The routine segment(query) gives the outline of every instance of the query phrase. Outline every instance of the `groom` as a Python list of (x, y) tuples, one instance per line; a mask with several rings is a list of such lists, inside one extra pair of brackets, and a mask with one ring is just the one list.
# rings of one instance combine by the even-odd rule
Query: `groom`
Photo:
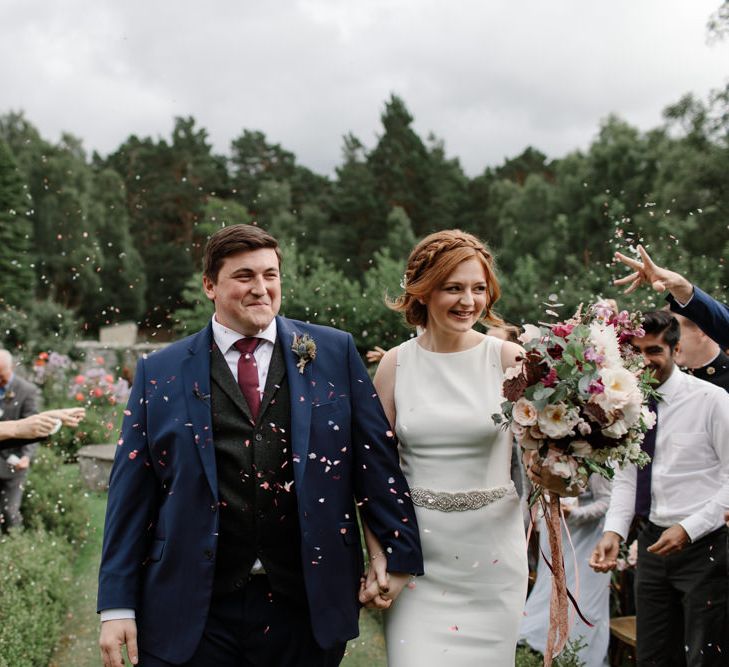
[(382, 544), (388, 562), (390, 597), (394, 597), (411, 574), (422, 574), (422, 559), (415, 516), (388, 423), (349, 333), (276, 316), (281, 305), (280, 254), (277, 240), (255, 225), (233, 225), (215, 233), (205, 249), (203, 285), (216, 310), (212, 322), (201, 331), (139, 362), (111, 475), (97, 605), (102, 614), (101, 649), (106, 667), (122, 666), (121, 645), (126, 644), (131, 662), (146, 667), (236, 667), (240, 665), (338, 666), (348, 640), (358, 635), (358, 588), (363, 569), (357, 511)]

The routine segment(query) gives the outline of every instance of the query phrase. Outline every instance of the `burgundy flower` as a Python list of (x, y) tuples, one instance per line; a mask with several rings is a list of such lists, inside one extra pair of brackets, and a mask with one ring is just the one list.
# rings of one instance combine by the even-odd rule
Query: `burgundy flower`
[(566, 338), (571, 333), (574, 328), (574, 325), (568, 324), (559, 324), (552, 327), (552, 332), (557, 336), (562, 338)]
[(547, 387), (555, 387), (558, 381), (558, 377), (556, 369), (551, 368), (546, 376), (541, 379), (542, 384)]

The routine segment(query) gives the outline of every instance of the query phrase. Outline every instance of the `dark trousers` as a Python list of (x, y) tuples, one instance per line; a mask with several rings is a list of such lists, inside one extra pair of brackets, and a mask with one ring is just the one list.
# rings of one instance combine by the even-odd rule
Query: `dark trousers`
[[(319, 647), (312, 634), (310, 616), (306, 607), (289, 601), (271, 590), (268, 579), (264, 574), (251, 577), (249, 582), (242, 591), (214, 597), (201, 641), (192, 658), (180, 667), (335, 667), (340, 664), (346, 647), (344, 643), (328, 651)], [(139, 667), (172, 667), (171, 663), (163, 661), (140, 650)]]
[(729, 599), (728, 530), (723, 527), (684, 547), (682, 551), (666, 556), (657, 556), (645, 550), (659, 538), (664, 529), (649, 522), (638, 537), (638, 561), (635, 584), (637, 627), (637, 662), (638, 666), (659, 665), (663, 667), (688, 667), (729, 665)]
[(0, 528), (4, 533), (9, 529), (22, 527), (23, 523), (22, 515), (20, 511), (23, 495), (27, 471), (18, 471), (10, 479), (0, 479)]

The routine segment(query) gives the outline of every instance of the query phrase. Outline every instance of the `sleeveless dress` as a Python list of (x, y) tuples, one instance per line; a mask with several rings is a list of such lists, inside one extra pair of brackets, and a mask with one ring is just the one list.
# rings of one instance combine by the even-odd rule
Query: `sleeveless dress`
[[(385, 631), (389, 667), (423, 667), (445, 665), (456, 667), (512, 667), (527, 590), (528, 567), (525, 533), (519, 499), (510, 478), (511, 436), (494, 425), (491, 415), (500, 411), (503, 374), (500, 357), (502, 340), (487, 336), (470, 350), (453, 353), (436, 353), (424, 350), (414, 338), (398, 346), (395, 386), (396, 432), (400, 443), (402, 468), (411, 488), (423, 550), (425, 575), (416, 579), (385, 614)], [(486, 498), (487, 503), (476, 509), (445, 511), (432, 506), (479, 505)], [(453, 494), (476, 491), (485, 493), (457, 497)]]

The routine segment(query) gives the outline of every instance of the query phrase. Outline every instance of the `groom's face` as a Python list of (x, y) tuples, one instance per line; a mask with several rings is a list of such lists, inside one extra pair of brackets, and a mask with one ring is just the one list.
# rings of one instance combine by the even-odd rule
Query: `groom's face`
[(265, 248), (257, 250), (246, 251), (226, 257), (218, 274), (216, 282), (204, 275), (203, 284), (206, 296), (214, 302), (216, 319), (220, 324), (247, 336), (253, 336), (264, 330), (279, 312), (281, 301), (281, 288), (278, 256), (273, 248)]

